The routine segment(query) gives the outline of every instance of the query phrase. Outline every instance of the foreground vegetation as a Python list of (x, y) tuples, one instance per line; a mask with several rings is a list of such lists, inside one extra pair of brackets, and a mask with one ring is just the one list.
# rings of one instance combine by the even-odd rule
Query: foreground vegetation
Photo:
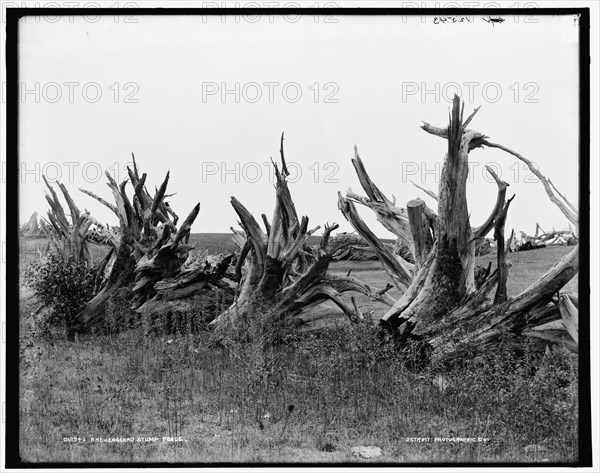
[[(37, 329), (39, 303), (33, 298), (21, 306), (22, 325), (20, 454), (25, 462), (364, 462), (576, 462), (578, 449), (577, 356), (558, 348), (546, 352), (533, 343), (517, 356), (513, 351), (508, 337), (495, 353), (466, 357), (460, 365), (433, 364), (415, 369), (418, 360), (410, 347), (400, 352), (391, 345), (381, 343), (377, 329), (353, 325), (340, 318), (319, 334), (280, 332), (254, 326), (242, 327), (251, 343), (217, 342), (209, 332), (192, 330), (192, 321), (203, 312), (185, 314), (175, 326), (172, 320), (153, 321), (156, 330), (149, 336), (147, 324), (124, 332), (102, 335), (87, 335), (72, 341)], [(516, 255), (511, 273), (525, 286), (556, 259), (556, 253), (568, 249), (548, 248), (533, 255)], [(363, 445), (379, 446), (384, 454), (373, 460), (357, 459), (350, 448)], [(372, 261), (359, 264), (365, 279), (374, 282), (385, 277)], [(125, 305), (113, 300), (108, 308), (111, 321), (123, 320)], [(101, 439), (134, 438), (133, 442), (91, 442), (92, 437)], [(344, 262), (333, 270), (347, 272), (349, 262)]]
[[(149, 338), (139, 330), (117, 335), (33, 345), (24, 360), (22, 395), (21, 454), (26, 461), (113, 462), (329, 462), (352, 461), (351, 446), (377, 445), (384, 451), (378, 462), (484, 462), (577, 461), (577, 357), (561, 349), (543, 357), (530, 352), (516, 359), (508, 348), (493, 355), (472, 358), (450, 371), (436, 365), (417, 372), (410, 370), (410, 353), (398, 354), (379, 345), (376, 337), (348, 325), (334, 328), (320, 335), (287, 340), (286, 345), (264, 350), (257, 344), (216, 348), (207, 334)], [(91, 437), (158, 437), (156, 441), (125, 443), (91, 443)], [(475, 442), (416, 442), (414, 438), (482, 438)], [(85, 442), (64, 442), (67, 437), (85, 438)], [(181, 437), (177, 442), (163, 441), (162, 437)]]

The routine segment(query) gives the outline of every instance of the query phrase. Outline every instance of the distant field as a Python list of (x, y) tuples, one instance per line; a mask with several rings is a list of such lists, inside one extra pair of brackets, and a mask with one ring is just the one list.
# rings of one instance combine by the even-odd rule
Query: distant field
[[(510, 270), (507, 285), (508, 296), (517, 294), (529, 286), (563, 256), (570, 251), (572, 247), (554, 246), (543, 249), (509, 254), (508, 259), (513, 265)], [(382, 288), (391, 281), (379, 261), (341, 261), (330, 264), (330, 274), (341, 276), (345, 275), (350, 271), (353, 276), (376, 288)], [(190, 236), (190, 244), (195, 246), (196, 251), (211, 254), (226, 253), (235, 251), (235, 246), (231, 234), (223, 233), (195, 233)], [(344, 317), (334, 303), (324, 303), (301, 317), (312, 326), (318, 327), (322, 321), (327, 324)], [(23, 239), (20, 244), (20, 261), (26, 263), (39, 258), (47, 246), (47, 239)], [(366, 313), (372, 311), (374, 317), (381, 316), (386, 309), (384, 305), (372, 301), (365, 296), (358, 294), (354, 294), (362, 311)], [(89, 247), (94, 260), (100, 260), (108, 252), (108, 247), (94, 244)], [(488, 255), (476, 258), (476, 264), (486, 266), (492, 260), (492, 268), (495, 269), (496, 254), (492, 253)], [(578, 293), (577, 283), (578, 278), (576, 277), (565, 286), (564, 290)], [(393, 288), (389, 293), (395, 298), (399, 297), (400, 292)], [(310, 240), (310, 244), (317, 244), (321, 238), (315, 236)], [(351, 294), (344, 295), (349, 304)]]
[[(235, 245), (233, 241), (231, 233), (193, 233), (190, 237), (190, 244), (196, 244), (198, 251), (208, 251), (209, 254), (222, 253), (226, 253), (235, 250)], [(308, 238), (308, 245), (318, 245), (321, 240), (321, 235), (313, 235)], [(393, 244), (393, 240), (387, 239), (380, 240), (385, 243)]]
[[(531, 251), (514, 253), (509, 254), (507, 259), (512, 263), (507, 284), (507, 291), (509, 296), (517, 295), (532, 284), (566, 254), (574, 248), (559, 245)], [(375, 287), (382, 288), (391, 280), (378, 261), (340, 261), (331, 263), (330, 268), (331, 275), (345, 276), (351, 269), (351, 274), (366, 283)], [(340, 312), (333, 303), (326, 303), (314, 309), (311, 314), (304, 317), (307, 321), (316, 321), (320, 319), (331, 320), (331, 316)], [(356, 295), (356, 299), (364, 312), (371, 310), (375, 311), (374, 315), (380, 314), (386, 308), (381, 304), (373, 301), (362, 295)], [(492, 260), (492, 272), (496, 267), (496, 257), (494, 253), (476, 258), (476, 264), (487, 267), (488, 263)], [(578, 293), (578, 277), (576, 275), (562, 290)], [(401, 293), (393, 288), (389, 293), (397, 298)]]
[[(531, 284), (563, 256), (570, 251), (573, 247), (553, 246), (537, 250), (509, 254), (508, 259), (513, 265), (510, 270), (507, 288), (509, 295), (516, 295)], [(351, 269), (353, 275), (358, 277), (367, 283), (381, 288), (390, 280), (379, 261), (341, 261), (332, 263), (330, 267), (333, 274), (344, 275)], [(195, 246), (196, 251), (213, 254), (233, 252), (236, 248), (230, 233), (193, 233), (190, 238), (190, 244)], [(46, 239), (21, 239), (19, 246), (20, 256), (20, 261), (26, 263), (40, 258), (45, 251), (48, 243)], [(90, 250), (94, 260), (99, 260), (109, 251), (107, 246), (92, 244)], [(475, 259), (477, 265), (486, 266), (491, 261), (494, 269), (496, 259), (495, 252)], [(564, 288), (577, 293), (577, 276)], [(309, 240), (309, 244), (318, 244), (321, 236), (314, 236)], [(391, 239), (382, 241), (391, 243)]]
[[(235, 245), (233, 241), (231, 233), (194, 233), (190, 235), (189, 244), (195, 246), (197, 251), (211, 254), (226, 253), (235, 251)], [(38, 239), (21, 239), (19, 243), (20, 262), (25, 263), (39, 259), (45, 252), (49, 241), (43, 237)], [(109, 250), (109, 246), (94, 244), (90, 244), (90, 250), (93, 260), (99, 261), (106, 255)]]
[(195, 245), (198, 251), (202, 252), (206, 251), (210, 254), (228, 253), (236, 250), (236, 246), (233, 240), (233, 233), (192, 233), (190, 236), (189, 244)]
[[(570, 251), (572, 247), (550, 247), (544, 249), (527, 252), (509, 254), (507, 259), (512, 263), (509, 273), (509, 279), (507, 285), (508, 295), (516, 295), (533, 283), (546, 271), (550, 268), (564, 255)], [(389, 279), (379, 261), (366, 261), (362, 262), (348, 261), (333, 262), (330, 267), (333, 274), (344, 275), (351, 269), (353, 275), (368, 283), (377, 286), (384, 286)], [(492, 260), (492, 272), (496, 267), (494, 254), (476, 258), (476, 265), (487, 266), (488, 262)], [(577, 292), (577, 276), (565, 288)]]
[[(197, 251), (212, 254), (224, 254), (235, 251), (236, 247), (234, 242), (232, 233), (191, 233), (189, 244), (194, 245)], [(39, 239), (21, 239), (19, 243), (20, 259), (21, 262), (28, 262), (37, 259), (45, 252), (48, 242), (44, 237)], [(94, 260), (101, 260), (104, 255), (108, 252), (108, 246), (93, 244), (89, 246)], [(308, 241), (310, 245), (316, 245), (320, 242), (321, 236), (318, 235), (309, 237)], [(382, 239), (383, 242), (392, 244), (394, 241), (387, 239)]]
[[(235, 245), (233, 241), (231, 233), (194, 233), (190, 235), (190, 240), (189, 244), (194, 245), (198, 251), (210, 254), (227, 253), (235, 250)], [(21, 239), (19, 243), (20, 261), (25, 263), (40, 258), (40, 254), (44, 253), (48, 244), (48, 240), (44, 238), (38, 239)], [(91, 244), (90, 249), (93, 260), (100, 260), (107, 254), (109, 247), (103, 245)]]

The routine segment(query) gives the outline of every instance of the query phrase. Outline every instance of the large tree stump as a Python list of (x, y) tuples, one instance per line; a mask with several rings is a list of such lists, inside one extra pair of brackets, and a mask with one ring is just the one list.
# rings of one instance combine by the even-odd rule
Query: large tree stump
[[(511, 200), (506, 201), (507, 185), (487, 166), (498, 187), (495, 205), (490, 215), (480, 227), (471, 228), (466, 191), (469, 152), (485, 146), (501, 149), (532, 166), (550, 198), (577, 228), (578, 222), (577, 210), (526, 158), (504, 146), (490, 142), (484, 134), (466, 128), (479, 109), (464, 120), (460, 99), (455, 96), (447, 128), (436, 128), (425, 122), (422, 127), (426, 132), (447, 139), (448, 147), (437, 194), (420, 188), (438, 202), (438, 213), (433, 215), (420, 200), (412, 200), (407, 205), (407, 214), (416, 263), (415, 272), (407, 276), (409, 283), (402, 295), (381, 319), (381, 324), (400, 342), (410, 339), (419, 340), (430, 357), (451, 357), (464, 352), (467, 347), (485, 348), (494, 343), (504, 334), (511, 334), (522, 340), (533, 333), (539, 337), (540, 328), (551, 322), (563, 320), (563, 334), (569, 341), (567, 346), (576, 347), (576, 317), (572, 306), (562, 299), (560, 312), (552, 297), (578, 272), (578, 247), (576, 247), (537, 281), (519, 295), (509, 298), (506, 291), (509, 263), (506, 259), (506, 248), (504, 238), (504, 225)], [(396, 280), (400, 280), (402, 263), (378, 251), (382, 245), (352, 208), (350, 200), (358, 200), (352, 195), (345, 197), (340, 196), (340, 208), (348, 220), (373, 248)], [(497, 268), (494, 272), (482, 271), (476, 285), (474, 266), (475, 245), (493, 229), (497, 247)], [(396, 213), (399, 225), (404, 225), (406, 215)], [(385, 228), (393, 228), (389, 212)], [(362, 172), (364, 166), (357, 168), (355, 161), (358, 154), (355, 149), (354, 168)], [(495, 286), (496, 292), (492, 302), (489, 298), (489, 294)], [(514, 235), (514, 231), (509, 240), (509, 248)], [(372, 182), (369, 187), (377, 189)]]
[(50, 194), (46, 194), (45, 197), (50, 207), (47, 216), (50, 224), (49, 227), (43, 227), (51, 246), (62, 255), (64, 260), (72, 260), (86, 264), (90, 264), (91, 260), (87, 236), (88, 231), (95, 222), (88, 212), (80, 212), (65, 186), (59, 182), (57, 184), (68, 206), (70, 213), (66, 213), (54, 189), (47, 180), (45, 176), (42, 176)]
[(386, 292), (389, 288), (377, 290), (351, 277), (332, 277), (327, 274), (328, 267), (335, 253), (347, 246), (361, 242), (357, 236), (341, 235), (332, 239), (331, 233), (338, 228), (338, 224), (326, 225), (317, 254), (307, 260), (310, 250), (307, 244), (307, 238), (321, 227), (308, 228), (308, 217), (299, 218), (287, 184), (288, 171), (283, 150), (283, 133), (280, 150), (281, 160), (281, 169), (274, 163), (276, 182), (276, 203), (272, 222), (263, 214), (264, 231), (249, 210), (233, 196), (231, 203), (240, 220), (244, 232), (235, 232), (239, 236), (245, 238), (242, 251), (238, 265), (242, 273), (238, 296), (232, 306), (221, 314), (212, 322), (212, 326), (226, 337), (245, 322), (274, 324), (290, 319), (304, 310), (328, 300), (333, 302), (352, 320), (361, 320), (363, 315), (354, 303), (349, 304), (342, 298), (342, 294), (349, 291), (357, 291), (389, 306), (394, 302)]
[[(199, 292), (214, 286), (224, 273), (223, 266), (227, 267), (232, 257), (224, 257), (218, 266), (219, 270), (214, 272), (212, 263), (203, 264), (197, 257), (190, 257), (191, 246), (187, 245), (192, 225), (199, 213), (200, 204), (196, 205), (178, 229), (178, 217), (165, 200), (169, 176), (169, 172), (152, 198), (145, 187), (147, 177), (145, 173), (140, 177), (134, 157), (132, 168), (127, 167), (129, 178), (118, 185), (107, 171), (106, 176), (116, 204), (111, 203), (89, 191), (81, 191), (94, 198), (115, 213), (119, 221), (119, 237), (111, 241), (113, 247), (100, 266), (97, 279), (99, 291), (86, 305), (77, 316), (86, 331), (101, 324), (105, 315), (104, 310), (109, 299), (122, 288), (131, 288), (131, 310), (138, 310), (151, 300), (153, 314), (166, 307), (166, 303), (193, 297)], [(131, 200), (125, 191), (128, 181), (133, 186), (133, 195)], [(142, 312), (151, 310), (147, 306)]]

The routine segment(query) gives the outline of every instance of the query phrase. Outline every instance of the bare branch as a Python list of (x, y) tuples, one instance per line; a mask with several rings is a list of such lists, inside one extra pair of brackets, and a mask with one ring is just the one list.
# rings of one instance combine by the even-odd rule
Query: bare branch
[[(469, 117), (465, 121), (463, 124), (463, 128), (466, 129), (466, 128), (470, 123), (474, 117), (481, 107), (481, 106), (477, 107), (476, 107)], [(464, 107), (464, 103), (463, 101), (463, 105)]]
[(369, 176), (360, 157), (356, 144), (354, 147), (354, 152), (355, 156), (352, 162), (362, 187), (370, 200), (372, 201), (386, 203), (389, 207), (394, 205), (374, 183)]
[(548, 179), (549, 184), (551, 185), (553, 189), (562, 199), (569, 207), (573, 212), (578, 213), (578, 209), (573, 205), (569, 202), (565, 195), (562, 194), (556, 187), (550, 179)]
[(71, 214), (71, 219), (74, 224), (79, 218), (80, 212), (65, 186), (61, 183), (57, 181), (57, 183), (69, 207)]
[(504, 226), (510, 204), (516, 195), (512, 195), (514, 196), (508, 200), (497, 217), (494, 222), (494, 236), (497, 246), (498, 285), (494, 300), (495, 305), (505, 302), (507, 299), (507, 291), (506, 286), (508, 275), (508, 265), (506, 261), (506, 255), (504, 235)]
[(482, 142), (483, 145), (493, 148), (498, 148), (514, 156), (526, 164), (532, 173), (541, 181), (548, 196), (553, 203), (558, 207), (568, 220), (578, 228), (578, 222), (579, 220), (577, 211), (573, 210), (575, 208), (567, 201), (563, 202), (556, 196), (548, 179), (547, 180), (532, 162), (520, 154), (500, 144), (493, 143), (485, 139)]
[(356, 278), (348, 276), (344, 277), (334, 276), (328, 276), (323, 278), (323, 282), (328, 284), (335, 288), (340, 293), (352, 291), (361, 293), (373, 300), (384, 304), (389, 307), (393, 307), (395, 299), (386, 292), (394, 286), (388, 284), (385, 288), (381, 289), (374, 288)]
[(384, 267), (388, 272), (397, 286), (401, 289), (408, 287), (412, 278), (411, 273), (412, 265), (393, 254), (388, 250), (372, 232), (358, 214), (354, 205), (349, 199), (342, 197), (341, 193), (338, 193), (338, 206), (344, 216), (352, 225), (361, 236), (371, 247), (376, 253), (384, 265)]
[(289, 176), (289, 172), (286, 163), (284, 153), (284, 149), (283, 145), (284, 139), (284, 133), (283, 131), (281, 135), (280, 146), (280, 155), (282, 163), (282, 172), (286, 177)]
[(240, 255), (236, 263), (235, 272), (236, 277), (237, 281), (240, 281), (242, 277), (242, 268), (244, 264), (246, 258), (249, 252), (251, 247), (250, 242), (246, 241), (241, 250)]
[(102, 198), (98, 196), (92, 192), (82, 188), (79, 188), (80, 191), (86, 194), (95, 199), (108, 208), (114, 213), (118, 216), (118, 212), (116, 206), (108, 202)]
[(497, 183), (498, 189), (496, 202), (493, 210), (485, 222), (479, 227), (473, 230), (473, 238), (477, 239), (485, 237), (494, 226), (494, 222), (497, 217), (502, 211), (505, 200), (506, 190), (509, 184), (504, 181), (496, 174), (492, 168), (486, 165), (485, 168), (492, 176)]
[(428, 133), (442, 138), (447, 139), (448, 135), (448, 129), (446, 128), (440, 128), (433, 126), (428, 123), (423, 121), (421, 126), (421, 130), (422, 129)]
[(271, 230), (271, 226), (266, 215), (266, 214), (262, 213), (261, 216), (266, 230), (267, 236), (267, 238), (270, 234)]
[(561, 294), (559, 298), (559, 308), (563, 325), (575, 343), (578, 344), (578, 309), (573, 302), (569, 294)]
[(258, 266), (262, 267), (266, 256), (266, 236), (252, 215), (233, 195), (231, 198), (231, 203), (239, 217), (248, 238), (254, 249), (257, 260)]
[(150, 212), (151, 215), (154, 215), (162, 202), (168, 183), (170, 175), (170, 172), (168, 171), (164, 180), (156, 194), (153, 200), (152, 205)]
[(199, 212), (200, 208), (200, 203), (197, 203), (183, 223), (180, 227), (175, 236), (172, 243), (173, 246), (177, 246), (184, 236), (190, 232), (191, 226), (195, 220)]
[(336, 223), (332, 223), (334, 224), (330, 225), (326, 222), (323, 235), (320, 244), (320, 249), (324, 251), (325, 251), (329, 243), (330, 236), (333, 231), (339, 228), (339, 225)]
[(416, 187), (421, 190), (432, 198), (437, 201), (439, 199), (438, 198), (437, 194), (430, 190), (422, 187), (414, 182), (415, 181), (410, 180), (411, 183)]

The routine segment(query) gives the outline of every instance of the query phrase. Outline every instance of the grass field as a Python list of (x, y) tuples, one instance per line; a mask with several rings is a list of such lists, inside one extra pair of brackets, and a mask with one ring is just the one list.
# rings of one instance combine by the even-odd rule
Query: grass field
[[(332, 327), (319, 335), (290, 336), (289, 343), (264, 351), (256, 344), (215, 347), (209, 333), (180, 333), (148, 338), (139, 329), (113, 335), (83, 336), (74, 341), (40, 339), (26, 329), (37, 304), (30, 290), (21, 289), (21, 322), (20, 455), (24, 461), (39, 462), (312, 462), (573, 462), (577, 460), (577, 356), (560, 349), (545, 358), (528, 351), (524, 357), (516, 358), (508, 351), (465, 359), (463, 365), (450, 371), (435, 364), (415, 373), (407, 367), (411, 352), (398, 354), (368, 331), (355, 329), (326, 304), (305, 317)], [(509, 296), (522, 291), (571, 248), (556, 247), (508, 255), (512, 265), (508, 286)], [(378, 262), (334, 262), (331, 272), (345, 275), (351, 268), (353, 275), (374, 286), (384, 286), (388, 278)], [(223, 234), (194, 235), (192, 240), (204, 250), (228, 248)], [(373, 461), (352, 456), (352, 446), (378, 445), (384, 454)], [(35, 260), (37, 241), (23, 242), (21, 261)], [(377, 318), (385, 307), (360, 298), (359, 303)], [(478, 258), (478, 264), (487, 264), (494, 256)], [(577, 291), (576, 281), (570, 281), (568, 289)], [(125, 442), (105, 441), (114, 438), (133, 439)]]
[[(236, 248), (232, 238), (232, 233), (192, 233), (190, 236), (189, 244), (194, 246), (197, 252), (212, 254), (225, 254), (235, 251)], [(40, 258), (40, 255), (44, 253), (48, 244), (47, 240), (43, 238), (36, 239), (20, 239), (20, 250), (21, 262), (28, 262)], [(90, 251), (93, 259), (100, 260), (108, 252), (108, 247), (95, 244), (90, 244)], [(307, 242), (311, 245), (317, 245), (320, 241), (320, 236), (310, 236)], [(392, 240), (382, 239), (384, 243), (392, 243)]]

